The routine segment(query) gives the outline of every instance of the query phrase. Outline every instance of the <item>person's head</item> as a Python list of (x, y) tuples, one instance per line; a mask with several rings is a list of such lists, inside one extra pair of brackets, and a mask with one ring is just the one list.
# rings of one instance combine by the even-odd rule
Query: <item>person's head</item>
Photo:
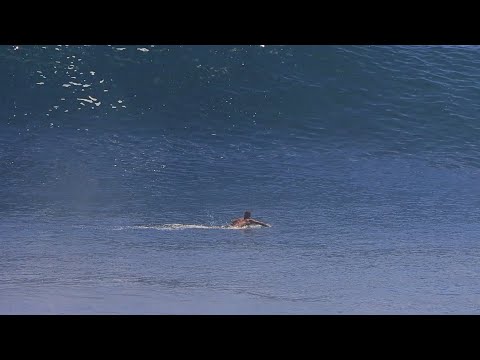
[(251, 216), (251, 212), (249, 211), (245, 211), (244, 214), (244, 219), (249, 219)]

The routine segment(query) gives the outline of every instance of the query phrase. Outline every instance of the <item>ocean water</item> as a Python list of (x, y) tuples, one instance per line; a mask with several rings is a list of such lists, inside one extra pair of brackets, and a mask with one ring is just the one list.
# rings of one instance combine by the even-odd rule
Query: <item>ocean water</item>
[[(129, 46), (3, 45), (0, 53), (0, 314), (480, 314), (480, 118), (480, 46), (172, 46), (150, 45)], [(231, 229), (227, 223), (250, 209), (253, 217), (273, 225), (269, 228)]]

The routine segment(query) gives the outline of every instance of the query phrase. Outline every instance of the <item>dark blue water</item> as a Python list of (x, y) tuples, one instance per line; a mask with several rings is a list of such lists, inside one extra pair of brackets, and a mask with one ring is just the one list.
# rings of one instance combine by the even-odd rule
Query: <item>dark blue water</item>
[[(0, 46), (0, 313), (276, 313), (280, 314), (435, 313), (480, 313), (479, 259), (480, 133), (480, 46), (53, 46)], [(226, 228), (231, 219), (242, 215), (244, 210), (251, 210), (254, 218), (270, 223), (273, 227), (238, 230)]]

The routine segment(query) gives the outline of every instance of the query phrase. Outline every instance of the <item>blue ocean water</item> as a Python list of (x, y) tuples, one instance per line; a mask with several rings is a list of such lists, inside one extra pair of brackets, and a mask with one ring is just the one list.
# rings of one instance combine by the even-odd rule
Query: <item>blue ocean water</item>
[[(0, 313), (110, 314), (480, 314), (479, 174), (480, 46), (116, 46), (18, 46), (0, 46)], [(271, 228), (229, 229), (226, 224), (251, 209), (253, 217), (271, 224)]]

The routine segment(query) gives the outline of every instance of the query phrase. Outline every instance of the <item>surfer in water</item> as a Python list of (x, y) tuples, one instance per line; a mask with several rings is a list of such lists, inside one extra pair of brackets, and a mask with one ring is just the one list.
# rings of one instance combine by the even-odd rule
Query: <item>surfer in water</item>
[(236, 227), (244, 227), (250, 225), (260, 225), (266, 227), (270, 227), (271, 225), (261, 222), (251, 218), (251, 212), (249, 211), (245, 211), (244, 216), (243, 218), (240, 218), (232, 220), (231, 225), (231, 226)]

